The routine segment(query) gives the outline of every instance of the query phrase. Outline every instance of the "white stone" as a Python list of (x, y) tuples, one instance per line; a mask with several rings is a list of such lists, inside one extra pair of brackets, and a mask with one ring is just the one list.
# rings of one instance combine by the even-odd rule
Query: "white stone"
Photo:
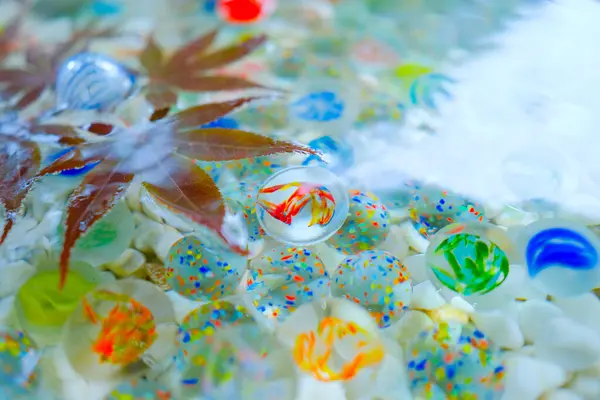
[(548, 323), (539, 331), (534, 333), (534, 344), (537, 356), (555, 363), (570, 371), (576, 371), (588, 368), (600, 361), (600, 337), (591, 329), (570, 319), (562, 317), (549, 319)]
[(175, 242), (184, 237), (180, 232), (175, 229), (165, 225), (162, 233), (153, 247), (153, 249), (157, 257), (162, 261), (164, 261), (170, 249)]
[(0, 298), (2, 298), (15, 293), (26, 280), (34, 274), (36, 270), (35, 267), (24, 261), (18, 261), (16, 262), (2, 265), (0, 263)]
[(507, 358), (506, 365), (505, 391), (501, 400), (537, 400), (544, 393), (562, 386), (567, 380), (567, 375), (565, 370), (559, 366), (552, 363), (525, 356), (518, 355)]
[(566, 298), (558, 298), (553, 301), (557, 307), (564, 311), (565, 314), (572, 319), (592, 329), (600, 336), (600, 299), (592, 293), (588, 293), (581, 296)]
[(524, 338), (515, 319), (508, 316), (503, 311), (495, 310), (497, 311), (481, 312), (475, 312), (471, 317), (476, 326), (487, 335), (494, 343), (503, 348), (510, 349), (518, 349), (524, 345)]
[(413, 284), (422, 282), (430, 280), (429, 279), (425, 260), (425, 256), (422, 254), (416, 254), (406, 258), (403, 263), (409, 272)]
[(326, 270), (330, 275), (333, 274), (336, 269), (346, 256), (332, 247), (323, 242), (317, 244), (310, 247), (311, 252), (312, 251), (320, 258), (324, 265)]
[(600, 378), (596, 377), (583, 376), (579, 376), (569, 383), (568, 388), (572, 390), (586, 400), (596, 400), (600, 399)]
[(402, 261), (408, 256), (409, 246), (405, 237), (404, 232), (399, 226), (393, 225), (390, 229), (389, 235), (386, 239), (378, 248), (388, 252), (397, 258)]
[(541, 400), (583, 400), (583, 398), (575, 392), (571, 390), (562, 388), (553, 391), (542, 396)]
[(411, 308), (418, 309), (422, 309), (429, 310), (438, 308), (446, 304), (446, 302), (435, 287), (429, 280), (424, 282), (420, 283), (413, 286), (413, 292), (411, 304)]
[(394, 335), (400, 342), (405, 344), (409, 342), (417, 335), (421, 332), (428, 329), (434, 325), (433, 321), (429, 316), (422, 312), (416, 311), (408, 311), (397, 323), (387, 329), (389, 333)]
[(512, 208), (505, 210), (494, 218), (495, 223), (499, 225), (507, 227), (514, 226), (520, 226), (527, 225), (537, 220), (537, 216), (536, 214), (523, 211)]
[(405, 222), (400, 225), (400, 228), (403, 230), (405, 238), (409, 246), (416, 251), (420, 253), (425, 253), (429, 245), (429, 241), (421, 236), (419, 233), (410, 222)]
[(520, 304), (518, 307), (519, 311), (518, 320), (520, 327), (526, 341), (530, 343), (534, 341), (536, 334), (546, 329), (549, 320), (553, 318), (562, 316), (563, 312), (556, 306), (549, 302), (535, 299), (537, 300), (530, 300)]
[(123, 278), (131, 276), (144, 277), (145, 273), (144, 264), (145, 266), (146, 259), (143, 253), (135, 249), (129, 248), (124, 251), (122, 255), (114, 261), (103, 265), (103, 267), (110, 270), (116, 274), (119, 278)]

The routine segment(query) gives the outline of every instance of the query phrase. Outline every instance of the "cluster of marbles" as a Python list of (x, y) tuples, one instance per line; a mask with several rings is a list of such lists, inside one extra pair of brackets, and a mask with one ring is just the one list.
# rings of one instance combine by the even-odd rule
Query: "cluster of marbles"
[(429, 399), (447, 399), (451, 398), (496, 400), (502, 397), (504, 386), (505, 366), (503, 365), (501, 350), (490, 341), (485, 334), (471, 325), (465, 325), (454, 323), (442, 322), (427, 330), (422, 332), (409, 344), (407, 356), (408, 375), (413, 395), (419, 397)]
[(267, 252), (253, 264), (253, 268), (249, 272), (246, 283), (248, 292), (253, 296), (253, 303), (257, 310), (269, 318), (280, 321), (284, 320), (300, 306), (311, 301), (326, 298), (330, 293), (330, 279), (322, 261), (315, 253), (306, 248), (279, 246)]
[(387, 209), (373, 193), (363, 193), (356, 190), (349, 191), (350, 201), (349, 212), (348, 217), (342, 226), (327, 242), (337, 249), (337, 250), (346, 254), (356, 254), (368, 250), (373, 250), (387, 238), (391, 226), (390, 217)]
[(340, 180), (330, 171), (321, 167), (298, 166), (285, 169), (273, 175), (264, 182), (260, 188), (256, 200), (256, 206), (258, 219), (265, 232), (274, 239), (284, 243), (301, 246), (309, 245), (324, 241), (333, 235), (343, 224), (348, 214), (349, 207), (348, 194)]
[(394, 256), (384, 251), (378, 250), (369, 250), (348, 257), (342, 261), (333, 274), (332, 295), (339, 297), (343, 297), (365, 307), (377, 321), (379, 327), (384, 328), (399, 320), (410, 304), (412, 296), (412, 283), (406, 267)]
[(185, 297), (195, 300), (213, 301), (218, 300), (226, 296), (234, 294), (242, 279), (242, 275), (248, 265), (245, 257), (232, 252), (218, 251), (209, 248), (195, 236), (186, 236), (174, 243), (171, 247), (165, 259), (166, 277), (167, 283), (178, 293)]

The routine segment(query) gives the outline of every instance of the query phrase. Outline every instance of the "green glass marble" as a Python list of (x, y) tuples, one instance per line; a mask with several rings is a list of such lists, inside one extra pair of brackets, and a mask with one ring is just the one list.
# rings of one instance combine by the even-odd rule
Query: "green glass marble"
[(63, 325), (78, 305), (84, 295), (96, 287), (102, 280), (100, 273), (88, 264), (74, 260), (70, 265), (68, 277), (62, 290), (59, 290), (60, 272), (56, 264), (43, 267), (23, 284), (17, 293), (15, 301), (15, 311), (20, 324), (38, 343), (47, 344), (55, 344), (60, 338), (60, 334)]
[(466, 296), (488, 293), (500, 286), (508, 276), (510, 263), (505, 249), (511, 246), (509, 240), (501, 229), (485, 223), (475, 224), (451, 224), (441, 230), (434, 236), (426, 254), (427, 265), (435, 280), (451, 290)]
[[(93, 266), (98, 266), (116, 260), (129, 246), (133, 237), (135, 229), (135, 224), (132, 213), (124, 202), (119, 202), (107, 215), (98, 221), (77, 241), (72, 253), (72, 259), (85, 262)], [(58, 233), (62, 238), (65, 230), (64, 225), (60, 224)]]

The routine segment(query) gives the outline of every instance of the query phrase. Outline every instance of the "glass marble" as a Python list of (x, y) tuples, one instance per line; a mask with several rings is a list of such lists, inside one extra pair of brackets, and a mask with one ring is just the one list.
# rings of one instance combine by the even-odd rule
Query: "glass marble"
[(288, 317), (296, 308), (305, 303), (318, 299), (324, 299), (330, 295), (330, 279), (322, 261), (315, 253), (305, 248), (279, 246), (267, 252), (253, 264), (247, 279), (247, 291), (254, 295), (253, 304), (258, 310), (270, 319), (281, 321)]
[[(237, 193), (224, 193), (224, 198), (227, 205), (231, 208), (233, 213), (241, 213), (247, 229), (249, 242), (254, 242), (263, 238), (265, 233), (258, 220), (256, 209), (255, 204), (256, 206), (255, 193), (257, 192), (257, 188), (253, 191), (254, 193), (243, 194), (241, 191)], [(225, 196), (232, 195), (241, 200), (235, 200)], [(241, 182), (239, 186), (237, 187), (242, 187)]]
[(256, 206), (258, 219), (265, 232), (274, 239), (289, 244), (303, 246), (325, 241), (341, 227), (347, 217), (349, 208), (348, 194), (342, 182), (332, 173), (325, 168), (319, 167), (298, 166), (285, 169), (273, 175), (263, 183), (258, 192), (256, 200)]
[(182, 374), (181, 382), (183, 398), (194, 398), (200, 393), (203, 399), (211, 400), (228, 399), (251, 400), (257, 399), (272, 400), (290, 400), (295, 398), (296, 386), (296, 375), (293, 362), (289, 350), (280, 345), (275, 338), (265, 333), (254, 323), (243, 323), (235, 326), (229, 326), (219, 330), (212, 336), (204, 336), (204, 346), (200, 347), (192, 354)]
[(402, 85), (407, 92), (408, 98), (411, 105), (433, 110), (437, 109), (437, 103), (439, 99), (451, 100), (452, 96), (447, 87), (451, 84), (457, 83), (454, 79), (446, 75), (434, 72), (431, 68), (417, 64), (404, 64), (395, 69), (394, 73), (396, 78), (399, 79)]
[(301, 306), (278, 330), (278, 338), (292, 348), (294, 360), (301, 371), (308, 373), (317, 380), (325, 382), (351, 380), (361, 373), (372, 371), (378, 366), (383, 359), (385, 350), (379, 332), (379, 328), (369, 313), (363, 308), (350, 301), (339, 298), (330, 297), (324, 301), (315, 301)]
[(455, 223), (447, 226), (438, 232), (433, 237), (425, 255), (428, 268), (435, 281), (451, 290), (466, 296), (485, 294), (499, 287), (509, 275), (510, 259), (514, 253), (512, 242), (503, 230), (488, 223), (467, 223), (463, 224)]
[(208, 247), (195, 236), (187, 236), (180, 239), (172, 245), (165, 259), (166, 275), (167, 282), (175, 291), (183, 296), (193, 300), (212, 301), (234, 294), (242, 279), (242, 275), (247, 267), (247, 258), (232, 252), (223, 250), (217, 251)]
[(88, 264), (72, 260), (69, 267), (69, 273), (64, 287), (59, 291), (60, 272), (57, 264), (40, 266), (37, 272), (32, 276), (19, 288), (15, 300), (15, 313), (20, 324), (40, 345), (56, 344), (60, 339), (62, 327), (83, 297), (104, 280), (99, 271)]
[(331, 292), (333, 296), (346, 298), (366, 308), (377, 321), (380, 328), (388, 327), (398, 321), (410, 304), (412, 297), (412, 282), (407, 269), (398, 259), (389, 253), (379, 250), (369, 250), (348, 257), (341, 262), (334, 272)]
[(56, 81), (57, 108), (61, 110), (65, 109), (74, 110), (86, 110), (109, 111), (115, 108), (132, 94), (136, 80), (135, 75), (117, 62), (103, 55), (95, 53), (79, 53), (66, 60), (58, 70)]
[(552, 218), (539, 220), (528, 225), (518, 235), (521, 256), (525, 261), (529, 277), (536, 286), (548, 294), (559, 297), (576, 296), (590, 291), (600, 286), (600, 266), (599, 262), (600, 240), (593, 232), (581, 224), (561, 219)]
[(144, 380), (133, 380), (125, 382), (114, 388), (104, 400), (170, 400), (174, 398), (168, 388), (161, 384), (154, 381)]
[(248, 24), (257, 22), (274, 12), (276, 5), (276, 0), (216, 0), (216, 13), (225, 21), (231, 24)]
[(310, 130), (323, 135), (339, 136), (346, 133), (351, 127), (359, 112), (359, 89), (348, 83), (343, 79), (334, 77), (312, 76), (307, 71), (307, 76), (301, 79), (296, 86), (296, 92), (292, 95), (288, 108), (290, 122), (297, 131), (305, 131)]
[(350, 168), (354, 163), (354, 150), (349, 144), (341, 140), (338, 140), (330, 136), (321, 136), (309, 142), (308, 146), (320, 152), (322, 156), (310, 155), (303, 161), (302, 165), (310, 166), (311, 165), (316, 165), (324, 167), (337, 174), (341, 174)]
[(253, 320), (244, 307), (230, 302), (221, 300), (202, 305), (188, 314), (184, 319), (179, 327), (178, 336), (179, 350), (176, 362), (180, 369), (184, 364), (195, 351), (197, 346), (202, 344), (206, 336), (212, 336), (219, 330), (227, 326), (250, 322)]
[(420, 398), (440, 400), (451, 399), (472, 399), (495, 400), (500, 399), (503, 394), (503, 388), (505, 373), (501, 350), (488, 339), (485, 334), (472, 325), (452, 324), (443, 322), (427, 330), (422, 332), (410, 343), (406, 354), (409, 379), (413, 395)]
[(95, 379), (102, 380), (122, 377), (128, 373), (132, 365), (143, 368), (149, 368), (175, 356), (177, 328), (173, 306), (168, 296), (152, 283), (142, 280), (129, 278), (101, 284), (85, 296), (67, 321), (63, 331), (63, 346), (67, 358), (76, 372), (89, 380)]
[(0, 398), (5, 399), (25, 400), (35, 398), (40, 386), (40, 378), (38, 364), (40, 356), (36, 346), (30, 337), (25, 332), (4, 328), (0, 330)]
[[(71, 254), (71, 259), (85, 262), (95, 267), (118, 259), (124, 251), (128, 248), (134, 236), (135, 228), (135, 223), (133, 215), (123, 200), (115, 205), (113, 209), (105, 216), (94, 224), (76, 243)], [(58, 233), (61, 238), (64, 236), (64, 223), (58, 225)]]
[(463, 198), (458, 195), (439, 188), (434, 186), (423, 186), (419, 184), (415, 184), (412, 189), (413, 193), (413, 197), (408, 206), (411, 222), (417, 231), (426, 238), (448, 225), (455, 222), (484, 221), (484, 216), (482, 210), (478, 205)]
[(384, 241), (387, 237), (390, 230), (390, 217), (387, 209), (373, 193), (363, 193), (356, 190), (349, 191), (350, 197), (350, 204), (348, 217), (342, 226), (328, 241), (337, 250), (346, 254), (356, 254), (366, 250), (372, 250)]

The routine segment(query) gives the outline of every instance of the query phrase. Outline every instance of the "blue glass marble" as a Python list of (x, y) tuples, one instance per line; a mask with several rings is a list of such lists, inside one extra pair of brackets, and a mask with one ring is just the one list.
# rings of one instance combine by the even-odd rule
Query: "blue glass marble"
[(450, 92), (446, 89), (444, 85), (450, 83), (455, 83), (456, 81), (446, 75), (435, 73), (430, 73), (416, 79), (410, 87), (409, 94), (411, 103), (416, 106), (424, 106), (431, 109), (437, 109), (436, 97), (441, 95), (444, 98), (448, 100), (452, 99)]
[(213, 121), (204, 125), (202, 125), (202, 128), (220, 128), (233, 129), (237, 129), (239, 128), (239, 124), (235, 119), (231, 118), (224, 117)]
[(79, 53), (66, 60), (60, 68), (57, 74), (56, 86), (57, 104), (58, 109), (108, 111), (113, 109), (126, 99), (133, 91), (136, 79), (134, 75), (117, 62), (105, 56), (94, 53)]
[(214, 14), (216, 11), (216, 5), (217, 1), (215, 0), (204, 0), (203, 5), (203, 11), (210, 14)]
[[(100, 161), (89, 164), (82, 168), (76, 169), (66, 170), (59, 173), (58, 175), (65, 176), (77, 176), (84, 175), (95, 167)], [(74, 147), (70, 147), (59, 151), (59, 152), (53, 154), (48, 157), (48, 163), (51, 163), (57, 160), (74, 149)]]
[(343, 114), (345, 106), (343, 100), (339, 98), (335, 92), (327, 91), (316, 92), (310, 93), (291, 104), (290, 111), (296, 117), (304, 120), (326, 122), (339, 119)]
[(324, 167), (337, 174), (339, 174), (350, 168), (354, 163), (354, 152), (352, 147), (346, 143), (335, 139), (330, 136), (323, 136), (309, 142), (308, 146), (321, 152), (323, 159), (314, 155), (310, 155), (303, 161), (302, 165), (319, 165)]
[(556, 219), (543, 219), (528, 225), (519, 236), (519, 240), (522, 244), (522, 252), (529, 276), (536, 285), (547, 294), (558, 296), (576, 296), (590, 291), (600, 285), (600, 267), (599, 262), (600, 240), (586, 227), (573, 222)]

